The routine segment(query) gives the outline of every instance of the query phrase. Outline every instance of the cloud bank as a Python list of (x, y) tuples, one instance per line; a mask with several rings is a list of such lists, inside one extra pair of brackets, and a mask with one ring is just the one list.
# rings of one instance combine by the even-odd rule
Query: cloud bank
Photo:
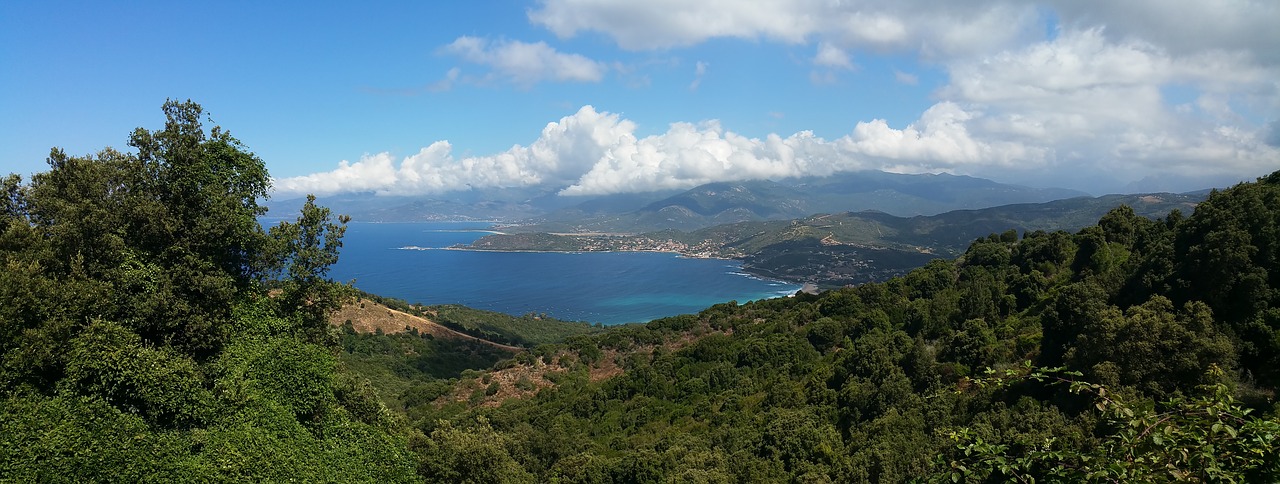
[(762, 139), (750, 138), (725, 129), (718, 121), (672, 123), (663, 134), (637, 138), (635, 123), (587, 105), (571, 115), (547, 124), (534, 142), (488, 156), (454, 158), (450, 143), (441, 140), (397, 161), (389, 152), (367, 155), (355, 162), (343, 161), (332, 171), (275, 180), (276, 192), (287, 195), (310, 193), (325, 195), (347, 192), (373, 192), (384, 195), (424, 195), (479, 188), (516, 187), (547, 185), (561, 188), (562, 195), (593, 195), (687, 188), (710, 182), (805, 176), (866, 169), (882, 169), (911, 172), (946, 170), (982, 163), (1038, 162), (1045, 154), (1011, 143), (990, 143), (974, 139), (962, 123), (973, 116), (952, 103), (932, 107), (918, 121), (902, 129), (891, 128), (882, 119), (857, 124), (852, 133), (834, 140), (825, 140), (805, 131), (785, 137), (770, 135)]

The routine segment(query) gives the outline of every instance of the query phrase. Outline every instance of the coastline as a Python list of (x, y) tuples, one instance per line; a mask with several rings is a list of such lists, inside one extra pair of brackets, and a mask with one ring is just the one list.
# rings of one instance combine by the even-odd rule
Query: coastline
[(560, 250), (514, 249), (488, 249), (460, 245), (438, 248), (416, 248), (410, 250), (447, 250), (471, 252), (520, 253), (549, 253), (572, 254), (615, 253), (652, 253), (673, 254), (681, 258), (732, 261), (740, 263), (741, 276), (763, 281), (803, 285), (811, 282), (806, 280), (783, 278), (771, 271), (748, 266), (743, 259), (703, 254), (691, 254), (669, 250), (580, 250), (576, 251)]
[[(438, 248), (413, 248), (409, 250), (448, 250), (478, 252), (536, 253), (586, 254), (591, 253), (661, 253), (674, 254), (683, 258), (696, 259), (739, 260), (734, 258), (699, 254), (689, 254), (678, 251), (654, 249), (650, 250), (643, 249), (627, 250), (559, 250), (537, 249), (488, 249), (457, 245)], [(409, 249), (407, 246), (399, 249)]]

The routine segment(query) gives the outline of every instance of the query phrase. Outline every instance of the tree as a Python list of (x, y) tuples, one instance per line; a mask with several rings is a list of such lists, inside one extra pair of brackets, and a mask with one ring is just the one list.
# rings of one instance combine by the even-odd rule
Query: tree
[(296, 222), (282, 222), (270, 229), (272, 249), (268, 254), (270, 267), (276, 272), (283, 271), (288, 276), (283, 280), (282, 306), (289, 311), (302, 315), (306, 326), (313, 330), (326, 328), (328, 313), (338, 307), (348, 294), (340, 287), (334, 285), (326, 277), (330, 266), (337, 262), (343, 236), (350, 217), (343, 215), (338, 217), (335, 224), (329, 209), (315, 205), (315, 195), (309, 195)]
[[(206, 131), (200, 121), (204, 111), (194, 103), (168, 101), (164, 130), (134, 130), (129, 142), (137, 154), (105, 149), (91, 156), (69, 156), (57, 148), (50, 151), (48, 171), (34, 175), (26, 185), (15, 174), (0, 180), (0, 480), (43, 481), (70, 478), (87, 481), (351, 481), (406, 482), (413, 477), (414, 464), (398, 424), (387, 418), (374, 393), (340, 375), (334, 348), (315, 343), (326, 330), (323, 312), (332, 305), (324, 270), (335, 261), (343, 229), (329, 220), (328, 210), (309, 204), (300, 220), (281, 234), (268, 234), (257, 222), (270, 181), (262, 162), (219, 126)], [(282, 283), (299, 289), (284, 295), (305, 303), (291, 308), (268, 296), (267, 281), (278, 278), (286, 263), (296, 266)]]
[(1143, 304), (1129, 308), (1122, 315), (1118, 309), (1110, 308), (1085, 326), (1067, 357), (1068, 366), (1086, 371), (1096, 381), (1114, 386), (1123, 385), (1136, 387), (1152, 397), (1163, 398), (1184, 391), (1190, 391), (1199, 386), (1218, 382), (1203, 379), (1210, 367), (1233, 369), (1236, 364), (1235, 351), (1229, 339), (1216, 331), (1208, 306), (1200, 302), (1189, 303), (1180, 311), (1175, 311), (1171, 301), (1160, 295)]
[[(986, 482), (999, 479), (1026, 482), (1276, 482), (1280, 473), (1280, 417), (1253, 417), (1253, 411), (1236, 403), (1229, 389), (1221, 384), (1203, 386), (1198, 395), (1171, 399), (1154, 408), (1116, 396), (1106, 386), (1075, 379), (1081, 374), (1057, 369), (1035, 369), (1027, 367), (973, 382), (980, 386), (1007, 386), (1018, 382), (1037, 381), (1066, 386), (1071, 393), (1091, 396), (1096, 410), (1103, 420), (1104, 433), (1097, 445), (1085, 448), (1064, 446), (1051, 437), (1035, 445), (1019, 448), (1003, 443), (986, 441), (965, 427), (947, 432), (958, 451), (957, 459), (943, 460), (927, 480), (931, 482)], [(1221, 373), (1215, 367), (1210, 373)]]

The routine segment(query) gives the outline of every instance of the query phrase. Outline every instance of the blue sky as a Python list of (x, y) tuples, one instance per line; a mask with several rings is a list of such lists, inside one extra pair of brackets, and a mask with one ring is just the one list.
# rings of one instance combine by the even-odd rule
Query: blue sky
[(203, 2), (0, 2), (0, 169), (25, 175), (41, 170), (51, 146), (86, 155), (108, 146), (122, 149), (133, 127), (159, 128), (165, 98), (192, 99), (266, 161), (281, 196), (352, 191), (430, 195), (480, 187), (546, 185), (571, 196), (687, 187), (711, 181), (827, 174), (864, 169), (969, 174), (1010, 182), (1108, 192), (1146, 178), (1148, 187), (1187, 189), (1252, 178), (1280, 169), (1280, 28), (1280, 8), (1274, 2), (1234, 0), (971, 2), (686, 1), (610, 2), (595, 0), (548, 0), (531, 2)]

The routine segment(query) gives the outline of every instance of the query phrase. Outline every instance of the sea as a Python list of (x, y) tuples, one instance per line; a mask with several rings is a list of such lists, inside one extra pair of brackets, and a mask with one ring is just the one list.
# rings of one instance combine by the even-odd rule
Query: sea
[(328, 273), (334, 281), (353, 282), (356, 287), (367, 292), (427, 305), (456, 304), (520, 316), (531, 313), (562, 319), (609, 325), (646, 321), (669, 316), (697, 312), (715, 304), (734, 300), (742, 302), (793, 295), (801, 285), (758, 278), (743, 272), (739, 261), (689, 258), (667, 253), (639, 252), (576, 253), (492, 252), (447, 249), (458, 244), (467, 244), (491, 232), (491, 223), (475, 222), (377, 223), (349, 222), (338, 261)]

